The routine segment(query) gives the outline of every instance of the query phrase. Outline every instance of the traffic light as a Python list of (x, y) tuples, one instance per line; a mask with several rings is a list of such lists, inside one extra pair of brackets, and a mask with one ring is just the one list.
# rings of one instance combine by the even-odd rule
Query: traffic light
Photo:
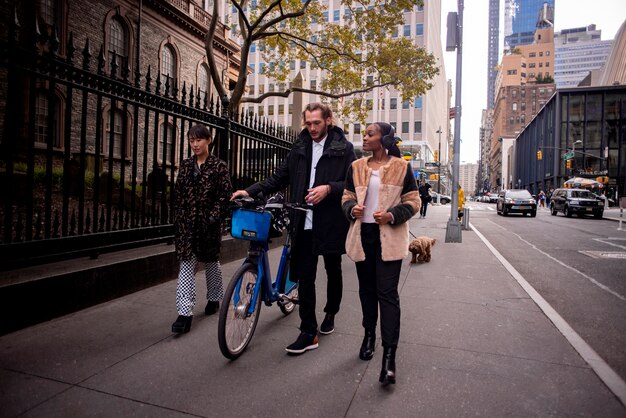
[(567, 169), (571, 169), (572, 167), (572, 161), (573, 160), (570, 159), (566, 160), (566, 167)]
[(434, 161), (437, 162), (439, 161), (439, 157), (438, 150), (434, 150)]
[(542, 160), (542, 152), (543, 151), (539, 150), (537, 152), (537, 160)]

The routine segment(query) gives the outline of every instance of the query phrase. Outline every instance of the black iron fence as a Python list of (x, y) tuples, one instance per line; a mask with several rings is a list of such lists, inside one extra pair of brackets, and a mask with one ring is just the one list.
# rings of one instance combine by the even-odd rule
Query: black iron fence
[(295, 137), (291, 132), (250, 115), (228, 115), (228, 101), (217, 101), (183, 82), (180, 91), (158, 75), (154, 78), (149, 67), (146, 74), (130, 74), (128, 67), (120, 68), (116, 59), (106, 64), (102, 50), (94, 57), (88, 41), (79, 52), (70, 34), (64, 57), (57, 55), (58, 40), (38, 34), (37, 46), (27, 50), (19, 46), (17, 24), (11, 28), (8, 41), (2, 43), (0, 73), (6, 80), (7, 92), (0, 150), (0, 271), (25, 265), (88, 255), (95, 256), (102, 252), (172, 240), (172, 194), (180, 161), (191, 155), (185, 135), (192, 124), (203, 123), (211, 128), (215, 136), (213, 152), (229, 164), (234, 186), (239, 189), (270, 175), (287, 153)]

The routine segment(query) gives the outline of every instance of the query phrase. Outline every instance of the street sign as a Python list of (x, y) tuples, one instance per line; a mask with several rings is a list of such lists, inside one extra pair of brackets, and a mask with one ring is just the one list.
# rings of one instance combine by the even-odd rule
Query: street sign
[(574, 158), (574, 151), (571, 151), (564, 154), (563, 153), (563, 158), (564, 160), (568, 160)]

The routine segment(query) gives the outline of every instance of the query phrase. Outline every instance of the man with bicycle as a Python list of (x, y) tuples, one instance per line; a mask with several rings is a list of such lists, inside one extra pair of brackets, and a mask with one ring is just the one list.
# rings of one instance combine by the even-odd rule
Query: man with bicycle
[(353, 146), (346, 138), (344, 132), (334, 125), (331, 107), (321, 103), (311, 103), (305, 107), (303, 114), (304, 126), (287, 157), (270, 177), (247, 188), (233, 193), (232, 198), (271, 194), (289, 187), (290, 202), (311, 204), (314, 208), (304, 213), (297, 210), (290, 225), (292, 237), (291, 269), (290, 277), (298, 282), (300, 325), (300, 334), (294, 343), (285, 348), (291, 354), (300, 354), (318, 347), (318, 325), (315, 312), (316, 298), (315, 285), (318, 257), (323, 256), (328, 281), (325, 317), (319, 329), (321, 334), (331, 334), (334, 330), (334, 319), (339, 309), (342, 297), (342, 281), (341, 258), (345, 251), (345, 241), (349, 225), (342, 213), (341, 202), (347, 170), (356, 158)]

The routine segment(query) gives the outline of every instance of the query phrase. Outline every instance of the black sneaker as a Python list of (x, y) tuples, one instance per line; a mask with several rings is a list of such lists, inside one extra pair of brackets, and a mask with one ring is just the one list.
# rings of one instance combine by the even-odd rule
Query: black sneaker
[(205, 314), (208, 315), (212, 315), (219, 311), (219, 301), (208, 301), (206, 306), (205, 309)]
[(335, 315), (327, 313), (320, 327), (320, 333), (326, 335), (331, 334), (334, 330), (334, 317)]
[(296, 341), (290, 345), (286, 347), (286, 351), (292, 354), (301, 354), (308, 350), (312, 350), (318, 348), (318, 339), (317, 335), (312, 335), (302, 332), (301, 332)]

